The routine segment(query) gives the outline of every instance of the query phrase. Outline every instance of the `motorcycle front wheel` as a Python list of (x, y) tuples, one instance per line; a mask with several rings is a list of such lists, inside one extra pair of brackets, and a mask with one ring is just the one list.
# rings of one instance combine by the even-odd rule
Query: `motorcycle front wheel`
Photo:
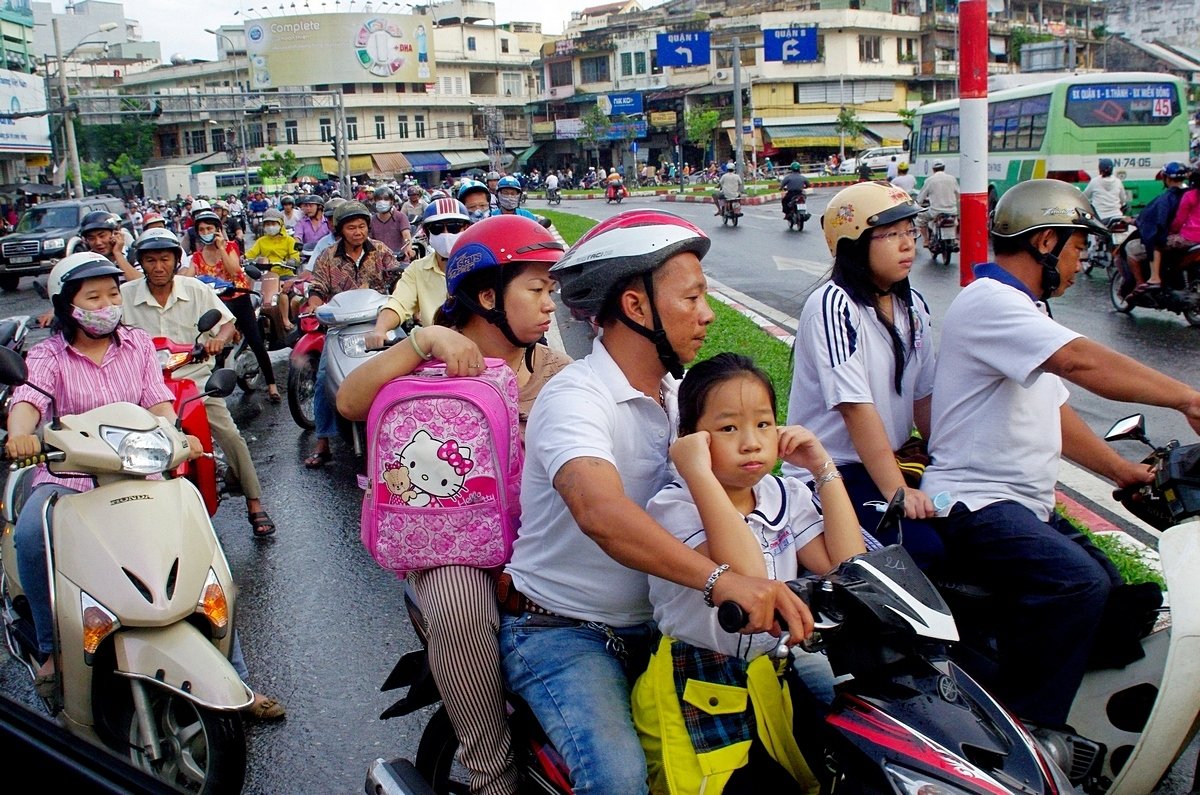
[(183, 792), (205, 795), (240, 792), (244, 782), (246, 766), (246, 742), (242, 720), (238, 714), (205, 709), (187, 699), (156, 687), (146, 686), (153, 725), (158, 734), (162, 756), (156, 761), (146, 754), (140, 728), (132, 703), (128, 703), (118, 725), (119, 736), (128, 739), (127, 748), (120, 749), (132, 764)]
[(415, 762), (416, 769), (438, 795), (446, 795), (450, 793), (467, 795), (470, 790), (468, 772), (454, 761), (459, 747), (459, 742), (444, 706), (439, 707), (427, 724), (421, 736)]
[(289, 409), (294, 420), (303, 430), (315, 430), (315, 420), (314, 397), (316, 389), (316, 376), (320, 359), (317, 353), (313, 352), (300, 360), (293, 359), (289, 366), (287, 390)]
[(1127, 292), (1125, 289), (1125, 277), (1119, 268), (1113, 268), (1110, 280), (1109, 290), (1111, 303), (1118, 312), (1125, 313), (1129, 313), (1133, 310), (1134, 306), (1127, 298)]

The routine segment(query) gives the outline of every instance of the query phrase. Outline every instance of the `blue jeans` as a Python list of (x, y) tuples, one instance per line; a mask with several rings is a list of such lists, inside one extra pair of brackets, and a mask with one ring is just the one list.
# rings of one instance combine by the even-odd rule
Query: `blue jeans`
[(1111, 589), (1123, 582), (1113, 563), (1084, 536), (1055, 514), (1045, 523), (1024, 506), (1004, 500), (972, 512), (959, 502), (939, 526), (948, 552), (948, 562), (961, 577), (988, 587), (999, 599), (1004, 615), (995, 630), (998, 644), (999, 667), (996, 681), (989, 683), (997, 697), (1019, 717), (1041, 725), (1054, 726), (1065, 724), (1074, 698), (1081, 683)]
[(56, 495), (79, 493), (72, 489), (53, 483), (38, 484), (29, 496), (21, 509), (14, 527), (14, 544), (17, 555), (18, 571), (22, 588), (29, 603), (35, 627), (38, 649), (41, 654), (46, 655), (53, 653), (55, 646), (54, 628), (50, 602), (50, 585), (47, 573), (47, 560), (42, 521), (42, 509), (50, 499)]
[(331, 439), (339, 435), (336, 407), (331, 404), (326, 393), (326, 354), (323, 348), (315, 380), (314, 407), (314, 415), (317, 437), (323, 439)]
[[(880, 535), (875, 530), (883, 514), (865, 503), (873, 501), (889, 502), (893, 494), (882, 495), (863, 464), (841, 464), (838, 468), (862, 528), (876, 537), (882, 544), (889, 545), (897, 543), (898, 537), (896, 532)], [(922, 570), (934, 569), (945, 558), (945, 551), (942, 540), (931, 524), (925, 520), (905, 519), (901, 523), (900, 531), (903, 537), (903, 546)]]
[(525, 701), (568, 766), (575, 795), (602, 793), (609, 795), (640, 795), (648, 792), (645, 756), (631, 717), (630, 696), (633, 681), (644, 671), (658, 634), (651, 622), (612, 630), (624, 643), (629, 661), (624, 663), (608, 650), (609, 638), (602, 626), (526, 613), (520, 616), (501, 616), (500, 640), (503, 670), (508, 686)]

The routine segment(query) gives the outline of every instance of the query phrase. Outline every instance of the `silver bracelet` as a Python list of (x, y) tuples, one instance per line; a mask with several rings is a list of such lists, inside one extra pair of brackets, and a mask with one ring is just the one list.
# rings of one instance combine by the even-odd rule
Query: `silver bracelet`
[(819, 491), (823, 486), (837, 479), (842, 479), (842, 474), (835, 469), (815, 480), (815, 489)]
[(717, 581), (722, 574), (730, 568), (730, 564), (721, 564), (710, 574), (704, 587), (703, 592), (703, 597), (706, 605), (710, 607), (715, 607), (712, 595), (713, 590)]

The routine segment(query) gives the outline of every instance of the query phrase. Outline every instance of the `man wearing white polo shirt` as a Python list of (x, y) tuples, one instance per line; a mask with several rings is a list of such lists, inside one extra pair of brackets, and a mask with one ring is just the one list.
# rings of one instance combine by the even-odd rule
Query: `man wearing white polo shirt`
[[(1000, 665), (993, 692), (1020, 718), (1040, 727), (1062, 728), (1089, 661), (1110, 596), (1124, 600), (1131, 593), (1108, 558), (1054, 512), (1057, 473), (1063, 456), (1124, 487), (1151, 481), (1148, 467), (1119, 457), (1067, 404), (1065, 380), (1109, 399), (1175, 408), (1200, 432), (1200, 392), (1063, 327), (1051, 318), (1047, 302), (1073, 284), (1089, 234), (1108, 235), (1078, 188), (1056, 180), (1028, 180), (1005, 193), (996, 206), (991, 234), (997, 262), (976, 266), (977, 279), (956, 297), (945, 314), (932, 400), (931, 461), (921, 485), (928, 494), (947, 493), (953, 502), (940, 528), (948, 553), (948, 568), (993, 590), (1006, 608), (1003, 626), (996, 627)], [(1114, 634), (1105, 634), (1104, 644), (1114, 643)]]

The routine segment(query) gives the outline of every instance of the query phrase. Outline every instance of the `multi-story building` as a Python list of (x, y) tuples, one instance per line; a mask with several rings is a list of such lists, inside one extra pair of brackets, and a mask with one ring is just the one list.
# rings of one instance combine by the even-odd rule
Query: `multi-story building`
[[(34, 43), (34, 18), (27, 0), (12, 0), (0, 8), (0, 36), (3, 42), (4, 60), (0, 65), (0, 108), (27, 113), (47, 109), (42, 77), (33, 74), (38, 70), (38, 51)], [(51, 147), (47, 115), (33, 115), (0, 120), (0, 182), (8, 184), (23, 184), (37, 181), (51, 171)]]
[[(434, 75), (430, 83), (395, 83), (373, 82), (309, 85), (250, 91), (248, 81), (245, 41), (240, 29), (227, 26), (217, 31), (217, 61), (173, 64), (125, 77), (120, 88), (124, 107), (140, 108), (158, 118), (153, 165), (187, 164), (195, 171), (226, 171), (221, 188), (240, 186), (239, 169), (256, 181), (257, 166), (273, 147), (294, 152), (300, 164), (295, 176), (318, 179), (339, 173), (333, 150), (335, 136), (348, 150), (351, 176), (372, 179), (391, 179), (410, 172), (433, 184), (445, 173), (488, 167), (493, 156), (509, 164), (531, 144), (525, 105), (538, 94), (538, 80), (530, 66), (543, 39), (536, 23), (494, 24), (494, 3), (477, 0), (453, 1), (415, 9), (431, 17)], [(95, 94), (82, 102), (97, 112), (113, 99)], [(313, 69), (320, 74), (320, 54), (313, 54)]]

